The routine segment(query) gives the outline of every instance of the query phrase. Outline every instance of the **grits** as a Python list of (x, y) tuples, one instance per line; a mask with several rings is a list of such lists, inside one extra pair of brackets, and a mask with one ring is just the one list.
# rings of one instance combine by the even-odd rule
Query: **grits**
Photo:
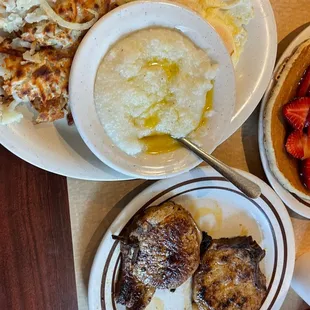
[(210, 111), (210, 106), (206, 108), (206, 95), (213, 87), (212, 83), (216, 75), (217, 65), (212, 63), (206, 51), (196, 47), (192, 41), (177, 31), (163, 28), (152, 28), (138, 31), (118, 41), (105, 55), (98, 69), (95, 85), (95, 103), (99, 118), (107, 134), (118, 147), (129, 155), (135, 155), (147, 149), (143, 139), (150, 136), (171, 135), (177, 138), (187, 136), (201, 125), (204, 119)]

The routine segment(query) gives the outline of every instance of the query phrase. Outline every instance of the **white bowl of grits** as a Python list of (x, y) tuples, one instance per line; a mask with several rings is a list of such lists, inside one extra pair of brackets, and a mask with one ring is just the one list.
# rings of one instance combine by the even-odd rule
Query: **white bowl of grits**
[(176, 138), (188, 136), (210, 154), (218, 146), (231, 119), (235, 103), (235, 81), (233, 64), (224, 44), (212, 26), (195, 13), (182, 6), (166, 2), (133, 2), (115, 9), (98, 21), (83, 39), (74, 58), (70, 78), (70, 104), (75, 123), (84, 141), (98, 158), (115, 170), (133, 177), (156, 179), (173, 176), (189, 170), (202, 162), (195, 155), (180, 146), (171, 136)]

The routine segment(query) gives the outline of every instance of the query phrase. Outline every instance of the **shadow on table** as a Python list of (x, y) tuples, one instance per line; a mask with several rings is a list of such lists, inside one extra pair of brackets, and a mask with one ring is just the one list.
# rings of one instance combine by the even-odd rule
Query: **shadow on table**
[(248, 167), (249, 172), (260, 178), (266, 182), (268, 182), (264, 172), (260, 158), (258, 142), (258, 119), (259, 115), (260, 105), (258, 105), (254, 111), (243, 125), (241, 131), (243, 148), (244, 148), (245, 159)]
[(296, 36), (300, 34), (303, 30), (309, 26), (310, 26), (310, 22), (307, 23), (297, 28), (286, 36), (286, 37), (279, 42), (278, 47), (277, 56), (277, 60), (279, 59), (285, 50), (294, 39)]
[(83, 281), (86, 287), (88, 286), (88, 282), (91, 268), (93, 261), (95, 255), (99, 245), (104, 235), (108, 229), (115, 219), (128, 203), (142, 191), (152, 184), (157, 181), (146, 181), (136, 187), (122, 198), (119, 202), (114, 205), (112, 209), (108, 212), (96, 230), (87, 246), (82, 260), (83, 272)]
[(306, 218), (292, 210), (288, 207), (286, 205), (289, 214), (291, 218), (292, 216), (293, 218), (307, 222), (310, 220)]

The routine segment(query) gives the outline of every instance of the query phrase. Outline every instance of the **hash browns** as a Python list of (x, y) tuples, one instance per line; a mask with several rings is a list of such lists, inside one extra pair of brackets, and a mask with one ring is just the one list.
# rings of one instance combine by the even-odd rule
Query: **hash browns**
[[(27, 1), (27, 8), (22, 10), (24, 0), (4, 0), (0, 7), (0, 30), (7, 31), (5, 38), (0, 41), (0, 125), (4, 113), (10, 105), (15, 107), (19, 103), (29, 103), (39, 113), (36, 119), (36, 123), (51, 122), (64, 117), (68, 108), (68, 85), (71, 63), (78, 45), (86, 31), (74, 30), (64, 28), (48, 18), (40, 8), (38, 0)], [(94, 16), (93, 11), (100, 17), (108, 11), (108, 0), (54, 0), (50, 3), (55, 12), (66, 21), (76, 23), (83, 23), (91, 20)], [(5, 19), (9, 20), (13, 15), (18, 17), (15, 24), (4, 23)]]

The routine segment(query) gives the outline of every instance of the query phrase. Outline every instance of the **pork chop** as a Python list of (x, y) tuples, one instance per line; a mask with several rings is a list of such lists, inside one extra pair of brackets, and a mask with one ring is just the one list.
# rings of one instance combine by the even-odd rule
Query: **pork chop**
[(184, 209), (183, 207), (172, 202), (167, 202), (162, 205), (148, 208), (134, 222), (130, 229), (127, 241), (123, 241), (121, 245), (122, 261), (122, 269), (118, 283), (117, 298), (117, 302), (126, 305), (127, 309), (143, 310), (150, 301), (156, 289), (174, 289), (178, 287), (191, 277), (199, 265), (201, 234), (189, 212)]
[(193, 298), (198, 306), (199, 310), (220, 310), (224, 309), (232, 310), (236, 309), (249, 310), (259, 310), (263, 300), (266, 295), (266, 279), (259, 267), (259, 263), (265, 255), (265, 251), (250, 237), (236, 237), (234, 238), (224, 238), (210, 241), (208, 249), (204, 249), (202, 256), (200, 265), (193, 278)]

